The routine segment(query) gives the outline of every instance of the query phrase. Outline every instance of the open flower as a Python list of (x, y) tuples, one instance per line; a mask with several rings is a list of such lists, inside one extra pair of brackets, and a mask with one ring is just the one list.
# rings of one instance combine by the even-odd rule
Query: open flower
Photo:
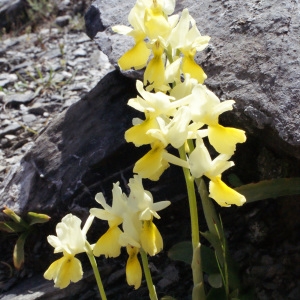
[[(147, 46), (145, 39), (147, 38), (151, 41), (155, 41), (160, 38), (165, 39), (169, 34), (171, 30), (176, 24), (178, 19), (177, 15), (168, 18), (167, 15), (173, 13), (175, 6), (175, 1), (169, 0), (161, 1), (163, 0), (138, 0), (130, 12), (128, 19), (129, 22), (133, 28), (122, 25), (117, 25), (111, 28), (112, 30), (120, 34), (131, 36), (134, 38), (135, 43), (133, 47), (129, 50), (119, 59), (118, 63), (121, 69), (126, 70), (131, 68), (138, 69), (145, 67), (152, 51)], [(156, 59), (160, 62), (159, 56), (157, 56), (155, 52), (153, 52)], [(158, 65), (161, 66), (161, 63), (157, 64), (153, 63), (156, 71)]]
[(210, 37), (208, 36), (202, 36), (196, 26), (196, 21), (189, 15), (188, 9), (184, 9), (182, 12), (181, 18), (176, 26), (170, 34), (168, 41), (171, 45), (173, 49), (179, 49), (183, 55), (182, 68), (182, 72), (190, 74), (191, 77), (197, 79), (198, 82), (202, 84), (207, 77), (202, 68), (195, 62), (194, 58), (197, 51), (202, 51), (207, 47)]
[(189, 157), (190, 170), (192, 174), (196, 179), (204, 175), (210, 179), (211, 181), (209, 185), (210, 197), (214, 199), (220, 206), (229, 206), (233, 204), (240, 206), (246, 202), (245, 197), (226, 185), (221, 179), (221, 173), (222, 173), (229, 168), (235, 164), (231, 161), (228, 160), (230, 156), (223, 154), (221, 154), (213, 160), (211, 159), (210, 155), (201, 138), (198, 138), (195, 148)]
[(242, 143), (246, 141), (245, 131), (239, 129), (221, 126), (218, 122), (220, 114), (233, 109), (234, 100), (228, 100), (221, 102), (217, 96), (204, 85), (198, 84), (193, 89), (191, 95), (186, 97), (185, 102), (188, 103), (191, 113), (193, 122), (201, 122), (208, 125), (208, 129), (201, 132), (202, 137), (207, 136), (212, 146), (220, 153), (229, 155), (233, 155), (237, 143)]
[(86, 244), (86, 233), (91, 222), (87, 222), (85, 227), (81, 230), (81, 220), (77, 217), (71, 214), (67, 214), (62, 220), (62, 222), (58, 223), (56, 227), (57, 236), (52, 235), (48, 236), (48, 242), (55, 248), (54, 253), (63, 252), (63, 257), (53, 262), (44, 274), (44, 277), (49, 280), (53, 279), (56, 287), (63, 288), (67, 287), (71, 282), (77, 282), (82, 278), (83, 274), (81, 263), (75, 256), (77, 253), (86, 252), (85, 246)]
[(123, 215), (126, 211), (127, 207), (127, 203), (126, 196), (122, 192), (121, 188), (119, 187), (119, 183), (114, 183), (112, 193), (113, 195), (112, 206), (109, 206), (106, 202), (104, 197), (102, 193), (98, 193), (96, 196), (96, 201), (102, 205), (103, 209), (94, 208), (90, 209), (91, 215), (103, 220), (108, 220), (109, 228), (104, 235), (102, 235), (93, 248), (93, 252), (95, 256), (105, 255), (107, 257), (116, 257), (120, 255), (121, 247), (119, 243), (119, 238), (122, 233), (121, 229), (117, 226), (123, 222)]

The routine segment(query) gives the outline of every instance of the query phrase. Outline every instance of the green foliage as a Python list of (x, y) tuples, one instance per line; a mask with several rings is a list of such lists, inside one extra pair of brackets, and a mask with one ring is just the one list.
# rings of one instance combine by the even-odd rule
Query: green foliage
[(32, 225), (37, 224), (41, 224), (49, 221), (50, 219), (49, 215), (34, 213), (36, 212), (28, 212), (24, 219), (18, 215), (12, 210), (7, 207), (2, 211), (13, 221), (0, 221), (0, 230), (9, 233), (16, 233), (20, 234), (18, 238), (14, 247), (13, 254), (13, 262), (16, 269), (21, 269), (23, 265), (25, 260), (25, 256), (24, 249), (25, 242), (28, 236), (32, 231), (33, 228)]
[(239, 186), (240, 187), (235, 188), (236, 191), (242, 194), (246, 197), (248, 203), (267, 199), (293, 195), (300, 195), (300, 180), (299, 176), (294, 178), (281, 178), (268, 180), (264, 180), (257, 183), (253, 183)]

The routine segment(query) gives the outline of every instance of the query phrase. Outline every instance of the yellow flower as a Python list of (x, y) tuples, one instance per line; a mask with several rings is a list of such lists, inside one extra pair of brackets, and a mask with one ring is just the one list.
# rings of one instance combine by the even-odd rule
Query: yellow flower
[(133, 247), (129, 245), (125, 248), (127, 248), (127, 252), (129, 256), (127, 261), (126, 268), (126, 277), (128, 285), (133, 285), (136, 290), (140, 287), (142, 278), (142, 271), (140, 263), (138, 259), (137, 254), (139, 253), (139, 249), (137, 247)]
[(89, 217), (83, 229), (81, 229), (81, 220), (77, 217), (71, 214), (67, 214), (62, 220), (62, 222), (58, 223), (56, 227), (57, 236), (50, 235), (47, 239), (50, 244), (55, 248), (53, 253), (63, 252), (63, 257), (53, 262), (44, 274), (44, 277), (49, 280), (54, 279), (55, 287), (64, 288), (70, 284), (70, 281), (75, 282), (79, 281), (82, 277), (83, 273), (81, 263), (75, 256), (77, 254), (86, 251), (85, 246), (86, 242), (86, 233), (91, 224), (93, 217)]
[(213, 178), (209, 185), (209, 189), (210, 193), (209, 196), (212, 198), (221, 206), (229, 207), (233, 204), (239, 206), (243, 205), (246, 201), (246, 198), (241, 194), (229, 187), (221, 180), (221, 176), (215, 176), (217, 177)]
[(141, 81), (137, 80), (136, 85), (137, 90), (141, 96), (136, 97), (138, 98), (132, 98), (128, 101), (128, 105), (139, 111), (144, 112), (148, 118), (153, 118), (158, 116), (162, 114), (169, 116), (173, 115), (176, 111), (176, 107), (172, 103), (174, 98), (165, 94), (161, 92), (152, 93), (145, 90)]
[(117, 257), (120, 255), (121, 251), (121, 246), (119, 242), (119, 238), (122, 233), (121, 229), (117, 226), (112, 226), (111, 228), (110, 226), (106, 233), (102, 235), (98, 241), (96, 243), (93, 249), (93, 254), (96, 256), (105, 255), (105, 257)]
[(192, 89), (192, 95), (185, 97), (189, 99), (188, 103), (192, 117), (191, 117), (194, 122), (201, 122), (208, 125), (208, 130), (201, 130), (202, 137), (207, 136), (212, 146), (220, 153), (232, 156), (236, 148), (236, 144), (245, 142), (246, 140), (245, 132), (239, 129), (221, 126), (218, 122), (219, 116), (222, 113), (233, 109), (234, 100), (228, 100), (221, 102), (217, 96), (204, 85), (198, 84)]
[(55, 284), (54, 286), (59, 288), (62, 289), (66, 287), (70, 284), (71, 280), (73, 283), (77, 282), (82, 278), (83, 274), (81, 263), (79, 260), (72, 255), (68, 254), (66, 254), (61, 258), (52, 263), (45, 273), (44, 274), (45, 279), (49, 280), (53, 279)]
[(195, 55), (196, 51), (200, 51), (204, 50), (207, 46), (210, 39), (210, 36), (202, 36), (196, 26), (196, 21), (189, 15), (188, 9), (183, 9), (181, 17), (176, 27), (172, 31), (169, 36), (168, 41), (171, 45), (173, 49), (179, 49), (183, 55), (182, 68), (183, 73), (188, 73), (193, 78), (197, 79), (198, 82), (202, 84), (207, 77), (202, 69), (194, 60)]
[(235, 164), (231, 161), (227, 161), (230, 156), (225, 154), (220, 154), (212, 161), (210, 155), (201, 138), (198, 137), (195, 149), (192, 152), (189, 157), (190, 170), (192, 175), (196, 178), (198, 178), (204, 175), (210, 179), (211, 181), (209, 185), (210, 197), (214, 199), (219, 205), (224, 206), (230, 206), (231, 204), (235, 204), (239, 206), (246, 202), (245, 197), (229, 187), (221, 180), (221, 173), (229, 168)]
[(130, 207), (133, 211), (138, 213), (139, 220), (148, 220), (146, 221), (152, 220), (153, 217), (160, 219), (160, 217), (156, 212), (165, 208), (171, 204), (171, 202), (167, 201), (153, 202), (152, 194), (148, 191), (144, 190), (141, 177), (137, 175), (133, 175), (135, 177), (130, 179), (128, 185), (131, 191), (128, 198), (128, 202)]
[(142, 222), (142, 230), (140, 238), (141, 240), (141, 245), (144, 250), (151, 256), (153, 256), (160, 252), (163, 248), (163, 240), (159, 231), (155, 225), (152, 221), (153, 220), (146, 220)]
[(135, 45), (129, 50), (119, 59), (118, 63), (121, 69), (126, 70), (131, 68), (140, 69), (146, 65), (151, 52), (150, 49), (148, 49), (144, 40), (147, 36), (145, 30), (144, 22), (143, 21), (146, 7), (141, 3), (137, 3), (132, 9), (128, 17), (129, 22), (133, 27), (133, 29), (127, 26), (121, 25), (112, 26), (112, 30), (120, 34), (131, 36), (134, 37)]

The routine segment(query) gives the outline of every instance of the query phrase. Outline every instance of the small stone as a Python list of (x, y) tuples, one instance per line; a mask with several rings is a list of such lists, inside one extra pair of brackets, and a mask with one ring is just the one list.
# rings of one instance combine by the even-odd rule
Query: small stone
[(28, 103), (32, 101), (35, 97), (35, 93), (30, 91), (28, 91), (22, 94), (20, 93), (21, 94), (6, 95), (5, 100), (4, 98), (5, 103), (18, 104), (24, 103)]
[(61, 27), (64, 27), (68, 25), (71, 18), (71, 16), (67, 15), (63, 16), (60, 16), (56, 18), (55, 23), (57, 25)]
[(88, 54), (87, 53), (84, 49), (78, 48), (80, 49), (76, 49), (73, 53), (75, 56), (76, 57), (84, 57)]
[(62, 55), (61, 50), (59, 49), (53, 49), (55, 50), (51, 50), (46, 53), (45, 52), (45, 57), (49, 59), (52, 59), (57, 57), (61, 57)]
[(16, 74), (12, 74), (5, 73), (1, 74), (0, 75), (0, 87), (5, 87), (7, 84), (16, 82), (18, 79), (17, 75)]
[(46, 108), (42, 107), (42, 105), (38, 103), (39, 104), (34, 104), (34, 106), (30, 107), (28, 110), (29, 113), (36, 115), (43, 115), (44, 111), (45, 113), (45, 109)]
[(22, 117), (24, 123), (31, 123), (35, 121), (36, 121), (37, 117), (33, 114), (27, 114)]
[(4, 129), (0, 130), (0, 137), (2, 137), (8, 134), (13, 133), (22, 128), (18, 123), (12, 123), (12, 124), (5, 127)]
[(10, 66), (8, 60), (5, 58), (0, 58), (0, 72), (7, 72), (10, 68)]
[(17, 136), (9, 134), (5, 135), (5, 138), (9, 140), (12, 140), (17, 138)]

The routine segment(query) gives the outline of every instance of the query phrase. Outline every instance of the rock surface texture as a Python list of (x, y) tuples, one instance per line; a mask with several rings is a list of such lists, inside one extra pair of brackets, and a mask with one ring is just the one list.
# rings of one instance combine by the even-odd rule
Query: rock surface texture
[[(210, 46), (197, 56), (197, 62), (202, 65), (208, 76), (206, 83), (221, 99), (235, 99), (237, 108), (225, 122), (234, 124), (262, 138), (265, 144), (277, 152), (300, 158), (300, 64), (299, 60), (300, 46), (299, 40), (300, 24), (300, 2), (293, 0), (248, 1), (234, 0), (206, 1), (178, 0), (176, 4), (176, 11), (181, 11), (185, 6), (196, 21), (201, 34), (211, 36)], [(132, 38), (121, 36), (112, 32), (111, 26), (118, 24), (130, 25), (126, 18), (135, 0), (125, 1), (96, 0), (93, 5), (93, 15), (87, 24), (88, 34), (95, 39), (102, 51), (107, 54), (111, 62), (115, 65), (121, 53), (129, 49)], [(89, 24), (97, 23), (102, 25), (97, 28), (100, 32), (94, 37), (95, 28), (89, 30)], [(100, 9), (100, 14), (95, 14), (96, 9)], [(100, 17), (101, 21), (97, 19), (96, 15)]]

